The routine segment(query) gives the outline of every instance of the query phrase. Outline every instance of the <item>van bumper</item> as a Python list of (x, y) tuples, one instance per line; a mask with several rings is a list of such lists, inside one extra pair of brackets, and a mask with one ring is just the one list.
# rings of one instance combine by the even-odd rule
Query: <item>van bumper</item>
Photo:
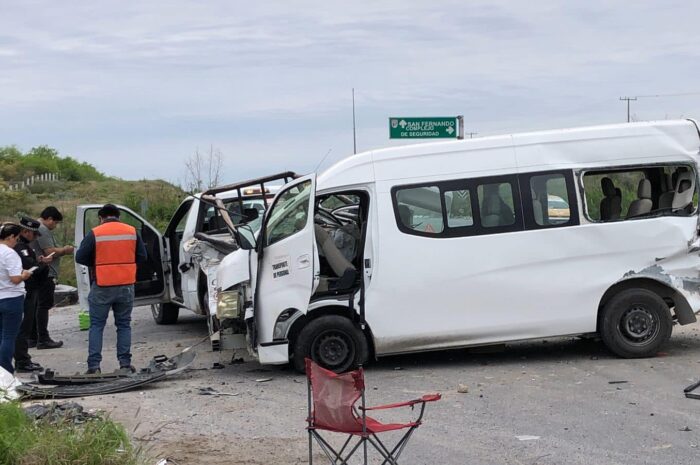
[(257, 349), (259, 361), (262, 364), (285, 364), (289, 362), (289, 343), (287, 339), (282, 341), (277, 341), (259, 344)]

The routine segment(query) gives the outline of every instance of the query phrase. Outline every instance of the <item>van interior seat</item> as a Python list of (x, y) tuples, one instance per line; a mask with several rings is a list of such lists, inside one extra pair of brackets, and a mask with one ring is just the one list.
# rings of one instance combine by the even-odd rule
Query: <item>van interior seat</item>
[(512, 210), (503, 201), (497, 193), (493, 193), (487, 196), (482, 203), (482, 210), (481, 215), (482, 221), (482, 225), (486, 227), (505, 226), (513, 224), (514, 220), (514, 216)]
[(659, 197), (659, 209), (671, 209), (676, 188), (678, 176), (678, 171), (676, 171), (671, 175), (664, 175), (665, 183), (664, 191)]
[(679, 172), (671, 207), (674, 210), (684, 209), (691, 205), (692, 208), (693, 197), (695, 190), (695, 178), (694, 173), (687, 171)]
[(639, 182), (637, 195), (638, 199), (633, 201), (630, 205), (627, 216), (627, 218), (641, 216), (651, 212), (653, 204), (651, 198), (651, 182), (647, 179), (643, 179)]
[(316, 223), (314, 227), (316, 241), (320, 250), (325, 258), (334, 274), (339, 278), (335, 287), (337, 289), (347, 289), (351, 287), (355, 281), (357, 276), (357, 271), (355, 267), (343, 254), (336, 246), (334, 241), (326, 230)]
[(533, 188), (532, 190), (533, 214), (536, 224), (540, 225), (544, 225), (544, 215), (543, 210), (544, 208), (542, 204), (541, 198)]
[(398, 207), (398, 211), (401, 222), (406, 226), (412, 228), (413, 226), (413, 213), (409, 207), (405, 205), (401, 204)]
[(621, 214), (621, 190), (615, 187), (613, 181), (608, 177), (603, 177), (601, 180), (601, 188), (604, 196), (600, 203), (600, 218), (602, 221), (615, 220), (619, 219)]

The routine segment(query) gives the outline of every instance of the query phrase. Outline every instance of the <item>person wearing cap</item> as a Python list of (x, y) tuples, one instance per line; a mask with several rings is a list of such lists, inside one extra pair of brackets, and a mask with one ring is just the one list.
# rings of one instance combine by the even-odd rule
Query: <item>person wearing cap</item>
[(23, 312), (23, 305), (25, 293), (24, 282), (31, 277), (31, 272), (23, 270), (21, 260), (13, 249), (19, 239), (21, 229), (19, 225), (11, 223), (2, 223), (0, 227), (0, 367), (11, 374), (15, 372), (12, 363), (15, 347), (15, 342), (21, 323)]
[(36, 319), (36, 327), (32, 332), (30, 346), (36, 345), (36, 349), (53, 349), (62, 347), (63, 341), (55, 341), (50, 337), (48, 329), (49, 321), (49, 312), (55, 305), (54, 297), (55, 289), (58, 280), (60, 264), (60, 257), (73, 254), (74, 250), (72, 245), (59, 246), (55, 236), (54, 231), (63, 220), (63, 214), (54, 206), (49, 206), (42, 211), (39, 220), (40, 224), (39, 229), (41, 236), (32, 244), (38, 255), (48, 256), (52, 254), (53, 260), (49, 266), (49, 279), (43, 282), (38, 292), (38, 299)]
[(38, 257), (30, 244), (40, 235), (39, 229), (40, 223), (32, 218), (22, 217), (19, 222), (21, 230), (19, 238), (14, 249), (20, 257), (23, 269), (31, 271), (32, 275), (25, 283), (26, 294), (24, 301), (23, 318), (15, 344), (15, 371), (20, 372), (30, 372), (42, 370), (41, 365), (33, 362), (28, 350), (29, 346), (28, 341), (35, 326), (35, 320), (38, 292), (40, 288), (49, 278), (49, 268), (47, 264), (52, 262), (52, 257)]
[(113, 313), (117, 330), (117, 358), (121, 370), (136, 372), (131, 362), (131, 315), (134, 297), (134, 285), (136, 281), (137, 264), (147, 262), (147, 253), (144, 243), (134, 227), (119, 221), (120, 210), (112, 204), (106, 204), (97, 212), (101, 224), (94, 228), (84, 237), (75, 256), (76, 263), (91, 267), (91, 289), (88, 297), (90, 320), (88, 343), (87, 374), (101, 373), (100, 365), (102, 360), (103, 331), (111, 308)]

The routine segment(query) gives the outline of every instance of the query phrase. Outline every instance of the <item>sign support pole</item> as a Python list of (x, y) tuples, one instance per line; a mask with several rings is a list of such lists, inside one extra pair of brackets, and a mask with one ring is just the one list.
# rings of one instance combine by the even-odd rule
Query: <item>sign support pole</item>
[(463, 115), (459, 115), (457, 116), (458, 122), (458, 139), (464, 139), (464, 117)]

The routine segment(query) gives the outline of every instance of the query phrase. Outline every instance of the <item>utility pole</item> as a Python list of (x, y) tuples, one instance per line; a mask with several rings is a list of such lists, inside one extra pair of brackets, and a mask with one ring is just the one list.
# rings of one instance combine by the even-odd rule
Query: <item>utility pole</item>
[(627, 122), (630, 122), (630, 101), (636, 101), (637, 99), (636, 95), (635, 97), (620, 97), (619, 100), (622, 101), (626, 101), (627, 103)]
[(352, 105), (353, 127), (353, 153), (355, 154), (357, 153), (356, 140), (356, 126), (355, 109), (355, 105), (354, 88), (352, 88)]
[(468, 134), (470, 139), (474, 136), (478, 134), (477, 132), (469, 132), (465, 133)]

